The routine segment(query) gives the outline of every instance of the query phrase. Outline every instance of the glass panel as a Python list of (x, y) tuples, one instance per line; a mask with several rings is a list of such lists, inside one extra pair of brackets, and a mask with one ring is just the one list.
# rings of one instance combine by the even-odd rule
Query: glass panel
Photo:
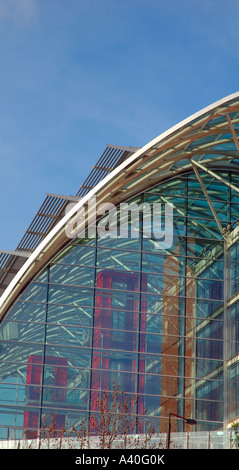
[(149, 195), (146, 192), (144, 198), (144, 203), (150, 204), (151, 210), (152, 215), (153, 213), (153, 204), (161, 204), (161, 210), (162, 214), (165, 214), (165, 204), (169, 203), (173, 205), (174, 210), (173, 211), (174, 217), (178, 216), (180, 217), (184, 217), (187, 215), (186, 212), (187, 204), (185, 198), (186, 197), (175, 197), (167, 195), (163, 195), (159, 194)]
[(199, 279), (197, 281), (197, 296), (203, 298), (213, 299), (218, 300), (223, 300), (224, 282), (219, 280)]
[(91, 350), (86, 348), (74, 347), (57, 346), (51, 345), (46, 345), (46, 357), (53, 358), (60, 358), (64, 363), (67, 366), (82, 368), (85, 370), (90, 367), (91, 363)]
[(233, 419), (238, 415), (239, 411), (238, 395), (239, 393), (239, 364), (237, 363), (230, 367), (229, 370), (229, 388), (230, 386), (229, 393), (228, 401), (229, 405), (229, 419)]
[[(7, 440), (9, 439), (21, 439), (25, 437), (24, 434), (23, 422), (24, 418), (24, 413), (31, 410), (35, 411), (38, 415), (40, 409), (33, 407), (25, 407), (24, 409), (21, 407), (17, 407), (16, 405), (8, 406), (1, 405), (0, 410), (0, 424), (3, 428), (0, 427), (1, 439)], [(22, 427), (19, 429), (15, 428), (17, 427)]]
[(173, 195), (171, 196), (180, 195), (185, 195), (186, 193), (186, 179), (181, 178), (179, 177), (180, 178), (175, 178), (170, 180), (165, 183), (162, 183), (158, 186), (156, 186), (147, 190), (147, 192), (156, 194), (159, 193), (163, 195)]
[(239, 352), (239, 306), (238, 302), (232, 306), (229, 310), (230, 318), (230, 356), (232, 357)]
[(134, 271), (138, 271), (140, 266), (140, 257), (137, 252), (133, 252), (113, 250), (101, 249), (100, 247), (97, 252), (97, 266), (104, 268), (115, 270), (119, 269), (120, 270)]
[(140, 247), (140, 238), (124, 238), (120, 237), (116, 238), (112, 238), (108, 237), (108, 238), (99, 237), (97, 241), (98, 247), (112, 248), (126, 250), (130, 250), (139, 251)]
[[(43, 445), (46, 438), (46, 445), (48, 445), (49, 431), (52, 427), (52, 425), (57, 424), (60, 430), (64, 428), (66, 430), (65, 435), (71, 438), (76, 436), (74, 429), (79, 429), (77, 430), (83, 429), (87, 436), (88, 428), (88, 414), (85, 412), (79, 412), (80, 407), (76, 407), (76, 410), (62, 409), (60, 415), (64, 417), (57, 420), (59, 421), (54, 421), (54, 417), (59, 413), (59, 408), (53, 406), (48, 408), (43, 408), (42, 413), (42, 425), (43, 429), (42, 434)], [(84, 439), (79, 439), (79, 445), (84, 444)], [(59, 431), (58, 437), (61, 437), (62, 433)], [(53, 434), (54, 438), (55, 436), (54, 432)], [(79, 402), (82, 403), (82, 400)]]
[(192, 315), (194, 312), (198, 319), (200, 319), (205, 318), (209, 316), (214, 312), (220, 313), (222, 309), (223, 305), (222, 301), (211, 300), (205, 299), (193, 299), (189, 300), (188, 298), (186, 306), (187, 311), (187, 315)]
[(94, 266), (95, 264), (95, 248), (79, 244), (77, 245), (72, 247), (70, 246), (58, 256), (54, 259), (54, 263), (60, 263), (73, 265), (77, 265)]
[(39, 406), (41, 398), (42, 349), (35, 348), (28, 344), (15, 345), (7, 343), (2, 343), (2, 347), (6, 355), (1, 357), (0, 376), (1, 374), (0, 397), (1, 404), (11, 403), (15, 403), (15, 412), (14, 408), (8, 410), (7, 415), (1, 415), (2, 420), (0, 424), (6, 424), (16, 426), (24, 426), (26, 433), (25, 437), (29, 436), (27, 428), (37, 428), (39, 423)]
[[(13, 375), (4, 380), (0, 384), (0, 400), (2, 405), (11, 404), (21, 406), (27, 403), (29, 404), (29, 401), (36, 391), (37, 387), (40, 391), (40, 388), (35, 385), (24, 384), (21, 375), (16, 373), (16, 376)], [(38, 394), (37, 399), (33, 401), (36, 405), (40, 405), (40, 394)], [(26, 371), (25, 372), (26, 375)]]
[(222, 360), (213, 359), (209, 360), (211, 359), (204, 360), (206, 359), (204, 358), (200, 359), (197, 359), (196, 364), (196, 376), (199, 378), (206, 376), (214, 370), (215, 370), (220, 367), (222, 367), (223, 363)]
[(49, 300), (48, 298), (49, 303), (61, 304), (77, 306), (93, 306), (94, 290), (92, 289), (83, 288), (77, 287), (67, 286), (49, 285)]
[(0, 335), (0, 339), (7, 340), (11, 340), (13, 341), (38, 343), (39, 342), (44, 343), (44, 338), (45, 326), (44, 324), (40, 324), (28, 322), (20, 322), (4, 320), (1, 326)]
[(0, 367), (1, 371), (0, 375), (2, 378), (5, 374), (7, 375), (11, 374), (11, 370), (19, 369), (26, 364), (30, 356), (35, 355), (41, 359), (43, 352), (43, 346), (40, 344), (32, 344), (21, 342), (21, 343), (16, 341), (14, 342), (0, 341)]
[[(129, 352), (121, 353), (123, 352), (117, 352), (113, 350), (103, 351), (95, 349), (93, 355), (92, 387), (95, 390), (106, 390), (110, 388), (113, 389), (113, 384), (117, 385), (120, 384), (122, 390), (129, 392), (136, 392), (137, 380), (136, 368), (137, 366), (137, 355)], [(93, 410), (97, 400), (97, 395), (93, 395), (92, 399), (93, 401), (92, 405)]]
[(165, 255), (166, 251), (164, 248), (164, 243), (172, 243), (170, 247), (167, 251), (167, 252), (171, 253), (174, 252), (178, 254), (179, 255), (184, 255), (185, 253), (185, 249), (184, 245), (185, 241), (184, 239), (177, 236), (177, 231), (180, 231), (179, 230), (184, 232), (185, 226), (184, 228), (183, 222), (182, 224), (177, 226), (171, 241), (171, 234), (169, 239), (167, 239), (167, 234), (162, 236), (161, 238), (143, 238), (143, 251), (158, 253), (160, 254), (160, 252)]
[(232, 296), (236, 294), (239, 290), (239, 262), (236, 261), (239, 259), (239, 253), (238, 246), (239, 244), (237, 244), (232, 247), (231, 251), (231, 255), (230, 274), (230, 290), (229, 295)]
[(79, 266), (54, 265), (53, 265), (50, 267), (49, 282), (56, 283), (64, 285), (66, 284), (71, 285), (94, 286), (94, 272), (95, 272), (94, 268)]
[(235, 243), (231, 248), (230, 250), (231, 260), (232, 263), (239, 263), (239, 243)]
[(196, 418), (210, 421), (223, 421), (223, 384), (222, 375), (219, 375), (213, 378), (215, 379), (206, 381), (204, 385), (198, 387), (196, 394), (197, 398), (196, 403)]
[(24, 292), (21, 297), (21, 300), (39, 302), (46, 302), (47, 300), (47, 293), (48, 285), (46, 284), (42, 284), (37, 282), (33, 282)]
[(145, 291), (149, 293), (160, 294), (177, 295), (184, 294), (184, 288), (185, 278), (182, 278), (174, 276), (168, 276), (165, 274), (164, 276), (158, 275), (152, 275), (148, 274), (145, 278), (145, 282), (146, 286), (142, 285), (142, 291)]
[(90, 328), (86, 328), (64, 325), (65, 326), (53, 325), (48, 324), (47, 327), (47, 333), (46, 342), (50, 344), (70, 345), (75, 345), (85, 347), (90, 347), (91, 343), (92, 331)]
[(99, 305), (102, 310), (102, 316), (103, 314), (103, 309), (107, 309), (109, 304), (115, 309), (137, 311), (138, 309), (137, 304), (138, 306), (138, 295), (132, 292), (125, 291), (119, 292), (121, 291), (104, 291), (96, 290), (96, 299), (97, 305)]
[[(188, 218), (187, 229), (187, 235), (190, 237), (194, 237), (192, 236), (199, 237), (210, 238), (221, 240), (222, 238), (220, 231), (217, 224), (215, 220), (211, 219), (207, 219), (199, 218), (199, 216), (194, 215), (196, 216), (191, 215), (191, 218)], [(226, 220), (224, 225), (223, 223), (221, 224), (225, 226), (229, 223)]]
[(49, 303), (48, 308), (47, 316), (48, 324), (52, 323), (56, 323), (61, 325), (82, 326), (91, 326), (93, 317), (93, 310), (89, 308), (79, 307), (76, 306), (72, 307), (71, 306), (51, 305)]
[[(211, 200), (216, 199), (216, 200), (229, 201), (229, 196), (230, 190), (226, 185), (222, 184), (215, 178), (209, 175), (207, 175), (203, 172), (199, 171), (201, 177), (207, 192)], [(189, 175), (188, 180), (188, 195), (194, 199), (198, 197), (205, 199), (205, 197), (200, 184), (196, 177)], [(227, 174), (220, 173), (220, 176), (227, 180), (229, 179)]]
[(9, 319), (7, 320), (27, 321), (32, 322), (30, 321), (39, 322), (44, 322), (46, 317), (46, 305), (41, 303), (37, 303), (34, 299), (34, 302), (30, 302), (18, 301), (15, 305), (10, 311), (7, 317)]
[[(238, 196), (233, 198), (234, 203), (231, 204), (231, 215), (230, 219), (232, 223), (238, 222), (237, 221), (239, 217), (239, 194), (236, 195)], [(235, 228), (236, 225), (235, 224), (233, 228)]]
[(89, 400), (90, 370), (84, 370), (71, 368), (66, 366), (67, 361), (63, 358), (59, 358), (49, 357), (47, 361), (47, 365), (44, 370), (44, 380), (43, 403), (44, 406), (52, 407), (53, 406), (58, 407), (57, 416), (62, 416), (61, 408), (76, 408), (87, 409)]
[[(213, 219), (213, 214), (208, 203), (206, 199), (204, 201), (200, 200), (194, 201), (189, 200), (188, 203), (189, 204), (188, 211), (187, 216), (188, 214), (189, 219), (192, 219), (194, 217), (201, 217), (206, 220), (209, 219)], [(213, 201), (212, 204), (215, 211), (220, 221), (229, 221), (230, 219), (230, 209), (229, 204), (225, 204), (225, 201), (221, 202)]]
[(137, 334), (132, 332), (121, 331), (106, 329), (96, 329), (94, 333), (97, 335), (97, 342), (94, 346), (105, 348), (110, 348), (115, 350), (130, 351), (135, 351), (137, 342)]
[(42, 273), (37, 276), (37, 281), (40, 282), (45, 283), (43, 282), (48, 282), (48, 269), (49, 268), (45, 269)]
[(145, 272), (162, 274), (175, 276), (184, 274), (184, 269), (186, 261), (186, 258), (181, 258), (169, 253), (165, 254), (166, 253), (157, 253), (142, 253), (142, 270)]
[(197, 335), (197, 357), (214, 358), (214, 359), (223, 358), (223, 321), (219, 322), (213, 321), (208, 325), (200, 330)]
[(210, 257), (214, 259), (221, 257), (223, 254), (223, 242), (212, 240), (201, 239), (196, 236), (197, 237), (193, 238), (189, 237), (187, 240), (187, 253), (189, 257), (195, 256), (199, 258), (210, 258)]

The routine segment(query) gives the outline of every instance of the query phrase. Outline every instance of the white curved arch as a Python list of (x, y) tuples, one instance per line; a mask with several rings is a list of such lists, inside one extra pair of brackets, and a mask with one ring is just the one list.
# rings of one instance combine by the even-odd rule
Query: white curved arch
[[(24, 286), (26, 286), (29, 279), (39, 271), (46, 262), (45, 259), (45, 255), (51, 252), (51, 248), (53, 244), (57, 243), (57, 236), (64, 238), (64, 229), (66, 224), (92, 196), (96, 195), (101, 189), (105, 187), (129, 167), (129, 172), (131, 163), (136, 162), (138, 158), (145, 154), (156, 145), (168, 137), (180, 130), (180, 129), (206, 114), (212, 112), (236, 99), (239, 99), (239, 92), (236, 92), (202, 109), (161, 134), (143, 147), (138, 150), (126, 160), (117, 167), (101, 181), (85, 196), (56, 224), (50, 232), (37, 247), (25, 262), (3, 293), (0, 299), (0, 317), (2, 317), (8, 308), (18, 296)], [(29, 274), (32, 269), (32, 276)]]

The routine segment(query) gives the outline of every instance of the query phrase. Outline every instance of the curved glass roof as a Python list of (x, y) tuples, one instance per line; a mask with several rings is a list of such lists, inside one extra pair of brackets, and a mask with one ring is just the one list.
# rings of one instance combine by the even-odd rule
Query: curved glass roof
[[(109, 201), (115, 205), (149, 188), (174, 176), (190, 171), (194, 172), (206, 198), (209, 208), (222, 238), (230, 229), (222, 221), (213, 200), (213, 195), (208, 194), (203, 175), (211, 175), (216, 181), (220, 181), (222, 188), (228, 186), (234, 191), (239, 192), (237, 181), (229, 181), (222, 176), (224, 171), (228, 170), (235, 172), (239, 171), (239, 91), (209, 106), (165, 132), (142, 148), (137, 149), (129, 147), (122, 160), (122, 154), (113, 167), (109, 168), (106, 160), (107, 176), (100, 166), (97, 171), (101, 171), (103, 179), (102, 181), (100, 174), (94, 176), (95, 187), (90, 186), (88, 192), (76, 203), (74, 208), (65, 217), (63, 212), (57, 214), (52, 228), (41, 240), (32, 253), (13, 253), (14, 258), (7, 261), (13, 269), (9, 279), (2, 288), (3, 293), (0, 299), (0, 314), (4, 314), (9, 305), (16, 299), (22, 289), (33, 277), (68, 241), (64, 230), (65, 224), (92, 195), (97, 195), (97, 205)], [(54, 196), (70, 201), (72, 197)], [(11, 265), (14, 260), (15, 266)]]

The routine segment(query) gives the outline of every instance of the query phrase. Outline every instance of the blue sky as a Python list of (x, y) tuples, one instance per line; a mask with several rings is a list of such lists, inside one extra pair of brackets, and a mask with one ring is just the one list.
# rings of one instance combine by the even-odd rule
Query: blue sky
[(1, 225), (0, 234), (0, 249), (15, 249), (45, 197), (46, 193), (75, 194), (108, 144), (142, 146), (173, 125), (213, 102), (239, 90), (239, 66), (238, 33), (239, 4), (238, 0), (97, 0), (0, 0), (0, 157), (1, 161), (0, 206)]

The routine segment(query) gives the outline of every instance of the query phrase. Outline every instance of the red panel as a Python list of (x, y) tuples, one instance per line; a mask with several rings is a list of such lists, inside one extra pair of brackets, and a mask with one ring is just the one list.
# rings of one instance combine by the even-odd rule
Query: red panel
[(65, 401), (66, 394), (66, 390), (65, 387), (67, 383), (67, 368), (65, 367), (60, 367), (60, 365), (67, 365), (67, 359), (60, 358), (60, 363), (55, 362), (56, 368), (55, 366), (54, 385), (60, 387), (64, 387), (59, 389), (55, 388), (54, 391), (53, 401)]
[[(41, 386), (42, 362), (42, 357), (38, 355), (31, 355), (28, 359), (26, 383), (30, 387), (26, 387), (28, 393), (26, 399), (26, 406), (34, 406), (38, 407), (39, 405)], [(54, 378), (54, 386), (64, 388), (55, 388), (53, 394), (53, 401), (64, 402), (66, 394), (65, 387), (67, 383), (67, 359), (47, 356), (44, 361), (48, 365), (55, 365)], [(24, 411), (24, 426), (26, 429), (26, 437), (31, 438), (37, 437), (37, 431), (32, 431), (28, 428), (38, 428), (39, 423), (38, 420), (38, 412), (34, 411)], [(57, 429), (59, 429), (63, 427), (65, 423), (65, 416), (57, 414), (54, 418), (54, 423)]]
[[(38, 400), (40, 395), (41, 373), (41, 367), (42, 369), (41, 360), (41, 356), (37, 356), (31, 355), (28, 359), (27, 373), (26, 384), (32, 384), (29, 386), (28, 393), (28, 399), (31, 400)], [(34, 387), (31, 385), (37, 385)]]
[[(101, 290), (99, 289), (98, 294), (95, 299), (95, 307), (94, 327), (93, 344), (92, 373), (92, 389), (97, 391), (91, 393), (91, 409), (96, 410), (99, 397), (98, 391), (100, 388), (107, 390), (108, 386), (107, 373), (103, 377), (103, 383), (100, 384), (101, 373), (100, 369), (109, 369), (109, 359), (107, 351), (104, 353), (104, 357), (102, 357), (101, 353), (94, 350), (100, 348), (109, 349), (110, 333), (110, 325), (111, 317), (110, 319), (111, 298), (104, 294), (108, 293), (103, 290), (106, 289), (111, 289), (112, 285), (112, 275), (110, 271), (101, 271), (98, 275), (96, 284), (97, 288), (104, 288)], [(103, 335), (101, 329), (101, 328), (105, 328)]]
[[(109, 382), (109, 375), (107, 372), (110, 367), (110, 352), (104, 352), (104, 357), (97, 349), (111, 350), (112, 344), (110, 344), (111, 324), (111, 296), (107, 294), (107, 290), (112, 288), (113, 280), (125, 281), (127, 286), (127, 290), (134, 292), (138, 292), (138, 274), (116, 272), (114, 271), (101, 271), (98, 275), (96, 281), (97, 292), (95, 300), (94, 334), (93, 339), (92, 382), (91, 405), (91, 410), (96, 412), (99, 398), (99, 390), (108, 390), (110, 385)], [(144, 301), (140, 316), (140, 352), (145, 352), (145, 333), (146, 313), (146, 301)], [(132, 325), (132, 313), (129, 314), (125, 328), (129, 330), (137, 331), (138, 317), (138, 303), (136, 299), (129, 309), (135, 311)], [(145, 362), (144, 358), (140, 357), (139, 366), (139, 372), (143, 373), (139, 377), (139, 389), (144, 391), (144, 378), (143, 374), (145, 370)], [(147, 275), (142, 275), (142, 291), (147, 292)], [(132, 389), (135, 390), (135, 374), (129, 374), (129, 379), (132, 385)], [(136, 352), (136, 333), (132, 350)], [(132, 372), (136, 372), (136, 360), (134, 360)], [(140, 400), (139, 407), (140, 413), (143, 406), (143, 402)], [(107, 373), (101, 372), (104, 369)], [(100, 329), (104, 328), (103, 333)], [(105, 296), (102, 295), (105, 291)]]

